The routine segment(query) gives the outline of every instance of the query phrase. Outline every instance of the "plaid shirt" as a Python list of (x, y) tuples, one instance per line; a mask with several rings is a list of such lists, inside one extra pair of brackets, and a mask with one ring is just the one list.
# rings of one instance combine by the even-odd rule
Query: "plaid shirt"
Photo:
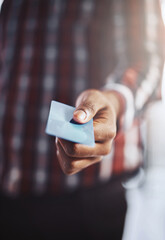
[[(1, 191), (11, 195), (34, 193), (43, 193), (50, 192), (54, 194), (58, 194), (84, 187), (89, 187), (112, 180), (115, 177), (121, 179), (124, 174), (131, 173), (141, 165), (143, 157), (141, 138), (139, 127), (140, 116), (146, 105), (156, 98), (162, 74), (163, 58), (162, 40), (163, 30), (158, 1), (152, 0), (141, 1), (137, 0), (44, 0), (5, 0), (2, 6), (0, 18), (0, 31), (1, 37), (0, 46), (1, 50), (0, 75), (0, 181)], [(124, 97), (126, 105), (125, 110), (119, 120), (119, 130), (111, 152), (102, 162), (89, 167), (73, 176), (67, 176), (62, 173), (57, 160), (54, 138), (45, 134), (45, 129), (50, 103), (53, 99), (73, 106), (79, 93), (88, 88), (105, 88), (117, 91)]]

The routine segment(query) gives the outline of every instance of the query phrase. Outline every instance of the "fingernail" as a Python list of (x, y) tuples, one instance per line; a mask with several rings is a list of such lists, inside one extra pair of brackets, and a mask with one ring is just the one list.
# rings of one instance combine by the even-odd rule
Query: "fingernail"
[(87, 116), (87, 114), (82, 110), (78, 110), (74, 112), (74, 117), (76, 117), (76, 119), (83, 120), (85, 120)]

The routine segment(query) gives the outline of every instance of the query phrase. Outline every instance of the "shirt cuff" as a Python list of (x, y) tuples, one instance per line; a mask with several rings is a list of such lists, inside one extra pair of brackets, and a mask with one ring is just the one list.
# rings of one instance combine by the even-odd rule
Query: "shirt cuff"
[[(135, 113), (134, 102), (133, 94), (132, 94), (131, 90), (127, 87), (121, 84), (115, 83), (108, 83), (102, 88), (105, 90), (110, 90), (114, 91), (119, 94), (124, 98), (125, 102), (125, 107), (119, 117), (118, 121), (119, 125), (119, 129), (124, 130), (128, 129), (131, 125), (132, 125)], [(120, 98), (119, 99), (120, 101)]]

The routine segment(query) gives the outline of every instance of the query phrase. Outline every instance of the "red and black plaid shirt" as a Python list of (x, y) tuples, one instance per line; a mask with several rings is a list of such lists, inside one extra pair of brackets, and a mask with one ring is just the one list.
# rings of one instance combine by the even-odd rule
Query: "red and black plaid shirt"
[[(141, 164), (143, 158), (141, 141), (138, 126), (139, 118), (133, 118), (143, 112), (145, 105), (155, 99), (162, 74), (163, 59), (162, 38), (163, 31), (158, 1), (152, 0), (140, 1), (136, 0), (31, 0), (5, 0), (2, 6), (0, 18), (0, 53), (1, 59), (0, 68), (0, 179), (1, 191), (13, 195), (21, 193), (41, 193), (50, 192), (56, 194), (76, 189), (80, 187), (87, 187), (111, 180), (115, 176), (119, 177), (124, 173), (131, 172)], [(88, 88), (103, 88), (116, 90), (125, 97), (126, 108), (119, 122), (121, 128), (114, 142), (112, 152), (100, 163), (94, 165), (72, 176), (67, 176), (62, 173), (57, 160), (54, 138), (45, 134), (45, 129), (50, 103), (53, 99), (73, 106), (79, 93)]]

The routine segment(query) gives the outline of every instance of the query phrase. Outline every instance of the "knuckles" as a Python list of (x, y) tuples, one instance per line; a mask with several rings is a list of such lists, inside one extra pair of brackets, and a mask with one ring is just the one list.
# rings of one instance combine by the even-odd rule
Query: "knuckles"
[(76, 164), (76, 160), (70, 159), (71, 158), (67, 158), (62, 160), (66, 163), (64, 163), (62, 169), (64, 173), (64, 174), (68, 175), (72, 175), (80, 171), (84, 168), (86, 167), (85, 164), (82, 166), (81, 167)]
[[(85, 157), (81, 156), (80, 152), (82, 152), (81, 145), (79, 144), (73, 143), (67, 142), (69, 143), (63, 142), (63, 148), (59, 141), (56, 142), (58, 155), (57, 153), (57, 155), (61, 168), (65, 175), (72, 175), (80, 171), (85, 168), (96, 161), (96, 159), (100, 161), (100, 159), (104, 156), (109, 154), (111, 150), (112, 142), (112, 137), (116, 136), (115, 135), (115, 130), (113, 133), (111, 130), (110, 134), (107, 130), (106, 137), (109, 140), (102, 143), (102, 147), (98, 150), (96, 156), (95, 154), (91, 154), (91, 157), (88, 158), (89, 161), (90, 158), (90, 164), (89, 163)], [(81, 164), (80, 161), (80, 157), (81, 159)]]
[(62, 168), (62, 169), (64, 173), (65, 174), (69, 176), (70, 175), (74, 174), (76, 170), (75, 169), (73, 165), (74, 164), (70, 164), (66, 163), (68, 164), (64, 164)]
[(58, 158), (61, 168), (64, 173), (64, 174), (68, 175), (72, 175), (75, 171), (75, 169), (74, 162), (70, 159), (68, 157), (64, 157), (62, 158), (60, 154), (60, 153), (59, 151)]
[(95, 131), (95, 136), (96, 140), (101, 142), (110, 141), (114, 139), (116, 135), (116, 129), (109, 129), (109, 127), (107, 127), (106, 131), (102, 132), (98, 130)]
[(108, 129), (105, 133), (104, 140), (107, 141), (108, 141), (115, 138), (116, 135), (116, 131), (111, 129), (111, 130), (108, 131)]
[(70, 157), (77, 157), (75, 156), (79, 155), (79, 149), (78, 144), (72, 143), (67, 146), (65, 146), (65, 153)]
[(102, 150), (102, 154), (101, 155), (105, 156), (109, 154), (111, 151), (112, 146), (111, 141), (108, 141), (105, 146), (104, 146)]
[(64, 163), (62, 169), (64, 173), (64, 174), (68, 175), (72, 175), (78, 172), (79, 172), (89, 166), (97, 162), (101, 161), (102, 157), (101, 156), (90, 160), (90, 161), (86, 159), (81, 160), (81, 163), (79, 163), (74, 160), (67, 159), (63, 160), (65, 161), (65, 165)]
[[(61, 139), (60, 142), (61, 142), (60, 144), (58, 140), (56, 143), (57, 147), (60, 148), (62, 147), (65, 153), (68, 157), (79, 157), (81, 148), (80, 144), (75, 143), (64, 140)], [(61, 146), (61, 147), (58, 146), (62, 145)]]

